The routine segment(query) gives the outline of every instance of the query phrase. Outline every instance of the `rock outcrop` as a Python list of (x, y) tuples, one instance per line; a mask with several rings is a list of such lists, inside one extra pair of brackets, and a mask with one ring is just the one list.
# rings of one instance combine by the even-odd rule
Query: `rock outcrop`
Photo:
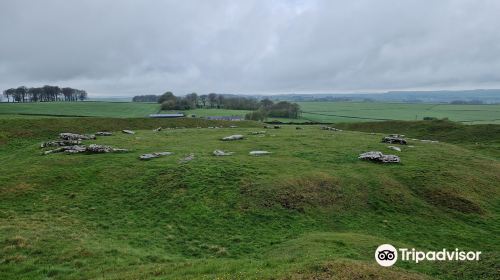
[(96, 136), (94, 135), (86, 135), (71, 133), (60, 133), (59, 136), (60, 139), (65, 140), (92, 140), (96, 139)]
[(55, 153), (64, 152), (69, 154), (82, 153), (100, 153), (121, 152), (125, 152), (129, 151), (126, 149), (122, 149), (114, 148), (110, 146), (94, 144), (92, 144), (88, 146), (82, 145), (77, 145), (60, 147), (52, 150), (45, 151), (43, 154), (45, 155)]
[(362, 160), (367, 160), (376, 162), (387, 163), (400, 163), (400, 159), (398, 156), (394, 155), (385, 155), (381, 152), (377, 151), (371, 151), (364, 153), (360, 154), (358, 158)]
[(80, 145), (82, 141), (78, 140), (54, 140), (56, 141), (51, 141), (45, 142), (41, 144), (40, 148), (53, 147), (71, 146), (76, 145)]
[(382, 141), (383, 143), (396, 144), (406, 145), (407, 143), (407, 142), (403, 137), (402, 139), (401, 135), (393, 134), (394, 135), (390, 135), (383, 138)]

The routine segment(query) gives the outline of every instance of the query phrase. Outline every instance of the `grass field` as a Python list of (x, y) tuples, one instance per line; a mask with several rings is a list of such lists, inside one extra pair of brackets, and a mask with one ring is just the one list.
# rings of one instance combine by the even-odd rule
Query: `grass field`
[[(500, 163), (495, 158), (468, 148), (477, 133), (495, 138), (499, 128), (495, 125), (471, 126), (476, 130), (464, 133), (462, 139), (456, 134), (457, 127), (442, 122), (386, 123), (365, 124), (358, 128), (366, 132), (348, 131), (336, 132), (320, 130), (318, 126), (305, 126), (300, 131), (291, 126), (269, 131), (265, 136), (249, 135), (251, 131), (262, 130), (260, 123), (240, 122), (237, 128), (207, 129), (215, 123), (192, 119), (175, 120), (58, 118), (37, 120), (7, 119), (0, 122), (4, 141), (0, 143), (0, 157), (3, 163), (0, 170), (0, 279), (145, 279), (361, 279), (366, 274), (375, 279), (467, 279), (479, 276), (486, 280), (498, 277), (500, 244), (498, 240), (500, 225)], [(55, 138), (58, 132), (70, 129), (89, 133), (106, 128), (116, 131), (125, 128), (144, 128), (133, 135), (118, 133), (89, 142), (131, 149), (130, 153), (87, 155), (40, 155), (39, 141)], [(418, 264), (399, 262), (392, 268), (380, 268), (373, 259), (374, 248), (383, 243), (425, 250), (455, 248), (484, 251), (481, 262), (440, 263), (426, 262)], [(440, 143), (409, 142), (415, 147), (403, 147), (401, 165), (383, 165), (359, 161), (357, 155), (368, 150), (392, 151), (379, 141), (382, 135), (367, 132), (405, 128), (408, 136), (431, 139), (439, 136)], [(171, 151), (174, 155), (148, 161), (137, 160), (141, 153)], [(221, 137), (238, 133), (246, 135), (246, 141), (220, 142)], [(215, 157), (210, 154), (215, 148), (236, 152), (231, 157)], [(269, 150), (270, 156), (250, 157), (249, 150)], [(159, 124), (166, 127), (188, 127), (154, 133), (151, 129)], [(177, 161), (191, 153), (196, 154), (193, 161), (183, 164)], [(217, 122), (227, 127), (231, 123)]]
[[(301, 119), (287, 119), (270, 117), (267, 121), (298, 122), (305, 122), (309, 121), (333, 123), (348, 122), (367, 122), (385, 120), (421, 120), (425, 117), (447, 118), (451, 120), (468, 124), (493, 123), (500, 124), (500, 105), (460, 105), (436, 104), (379, 103), (332, 102), (298, 102), (304, 112)], [(0, 118), (29, 118), (41, 116), (77, 116), (100, 117), (145, 117), (152, 113), (157, 113), (160, 105), (153, 103), (113, 102), (101, 102), (33, 103), (18, 104), (8, 103), (0, 103)], [(250, 111), (242, 110), (212, 109), (196, 109), (184, 111), (185, 114), (199, 117), (214, 116), (243, 116)]]
[(34, 103), (0, 103), (0, 118), (12, 118), (18, 116), (31, 115), (66, 116), (77, 116), (100, 117), (113, 117), (117, 118), (128, 117), (146, 117), (150, 114), (155, 113), (159, 110), (159, 104), (153, 103), (112, 102), (99, 102), (90, 101), (86, 102), (56, 102)]
[(303, 112), (302, 117), (307, 120), (318, 122), (355, 122), (385, 120), (421, 120), (425, 117), (448, 118), (453, 121), (469, 123), (495, 123), (500, 124), (500, 105), (461, 105), (439, 104), (418, 104), (396, 103), (376, 103), (336, 102), (299, 102)]

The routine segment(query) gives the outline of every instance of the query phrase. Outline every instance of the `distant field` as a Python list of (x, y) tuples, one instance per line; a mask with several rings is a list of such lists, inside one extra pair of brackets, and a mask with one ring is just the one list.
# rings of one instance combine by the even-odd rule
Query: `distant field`
[(453, 121), (473, 123), (500, 123), (500, 105), (460, 105), (438, 104), (418, 104), (396, 103), (367, 103), (345, 102), (299, 102), (300, 106), (304, 113), (302, 115), (303, 119), (320, 122), (354, 122), (384, 120), (421, 120), (425, 117), (448, 118)]
[[(242, 116), (251, 111), (245, 110), (240, 110), (220, 109), (196, 109), (192, 110), (182, 111), (187, 115), (196, 115), (197, 117), (216, 116)], [(171, 112), (173, 111), (163, 111), (160, 113), (164, 113)]]
[[(493, 123), (500, 124), (500, 105), (465, 105), (431, 104), (383, 103), (341, 102), (299, 102), (303, 112), (301, 119), (291, 120), (295, 122), (304, 122), (308, 121), (323, 122), (360, 122), (390, 120), (421, 120), (425, 117), (448, 118), (453, 121), (462, 122), (468, 124)], [(77, 116), (100, 117), (127, 117), (131, 118), (138, 117), (147, 117), (149, 114), (159, 112), (159, 105), (155, 103), (109, 102), (99, 101), (101, 102), (86, 102), (28, 103), (0, 103), (0, 118), (4, 119), (11, 118), (27, 118), (43, 116)], [(198, 117), (215, 116), (228, 116), (232, 115), (243, 116), (250, 111), (244, 110), (214, 109), (195, 109), (184, 111), (187, 115), (194, 115)], [(278, 120), (286, 122), (291, 119), (275, 118), (269, 118), (268, 121)]]
[(121, 102), (49, 102), (45, 103), (0, 103), (0, 118), (12, 118), (16, 115), (24, 115), (28, 114), (39, 115), (72, 116), (108, 117), (145, 117), (152, 113), (156, 113), (159, 109), (159, 105), (155, 103), (143, 103)]

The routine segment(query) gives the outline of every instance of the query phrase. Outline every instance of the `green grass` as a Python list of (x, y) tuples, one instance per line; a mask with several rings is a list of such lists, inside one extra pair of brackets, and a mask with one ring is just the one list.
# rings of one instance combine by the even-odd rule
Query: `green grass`
[[(207, 129), (215, 123), (192, 119), (165, 120), (60, 118), (36, 121), (17, 119), (0, 122), (5, 141), (0, 147), (0, 230), (0, 279), (87, 279), (91, 278), (120, 279), (156, 278), (161, 279), (309, 279), (340, 278), (357, 279), (366, 274), (383, 279), (455, 279), (483, 275), (483, 279), (493, 279), (498, 274), (500, 213), (500, 163), (494, 157), (468, 149), (468, 142), (460, 143), (450, 128), (447, 135), (457, 143), (428, 143), (409, 141), (413, 148), (403, 147), (401, 165), (383, 165), (359, 161), (356, 155), (369, 150), (392, 151), (379, 141), (382, 135), (351, 131), (336, 132), (320, 130), (318, 126), (306, 126), (300, 131), (291, 126), (269, 131), (266, 136), (249, 135), (250, 131), (263, 130), (258, 123), (237, 122), (238, 128)], [(425, 249), (459, 248), (483, 251), (484, 260), (477, 263), (430, 263), (413, 264), (398, 262), (395, 268), (383, 269), (373, 261), (373, 250), (382, 243)], [(89, 133), (106, 128), (114, 130), (142, 126), (135, 136), (118, 133), (89, 142), (131, 149), (129, 153), (92, 155), (40, 154), (39, 143), (69, 129)], [(157, 151), (173, 151), (174, 155), (148, 161), (138, 161), (139, 154)], [(246, 141), (220, 142), (221, 137), (239, 133), (247, 135)], [(210, 154), (215, 148), (236, 152), (231, 157), (215, 157)], [(248, 157), (249, 150), (269, 150), (273, 155), (261, 157)], [(161, 122), (164, 127), (204, 127), (166, 130), (156, 133), (150, 130)], [(197, 158), (188, 163), (179, 165), (178, 160), (193, 152)], [(476, 130), (487, 135), (495, 125)], [(432, 122), (422, 124), (432, 134)], [(412, 134), (425, 130), (415, 124)]]
[(153, 103), (114, 102), (108, 102), (89, 101), (85, 102), (55, 102), (33, 103), (0, 103), (0, 118), (8, 117), (14, 115), (37, 115), (60, 116), (76, 116), (99, 117), (113, 117), (117, 118), (128, 117), (146, 117), (150, 114), (155, 113), (159, 110), (159, 104)]
[(363, 103), (357, 102), (298, 102), (304, 112), (301, 116), (305, 119), (318, 122), (357, 122), (381, 120), (421, 120), (425, 117), (448, 118), (453, 121), (470, 123), (493, 123), (500, 124), (500, 105), (461, 105), (439, 104), (419, 104), (397, 103), (371, 103), (367, 102)]

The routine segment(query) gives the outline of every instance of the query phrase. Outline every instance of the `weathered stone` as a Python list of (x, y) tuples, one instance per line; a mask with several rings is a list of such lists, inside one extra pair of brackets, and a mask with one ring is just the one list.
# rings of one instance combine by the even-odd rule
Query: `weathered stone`
[(421, 142), (428, 143), (437, 143), (440, 141), (430, 140), (422, 139), (424, 140), (420, 140)]
[(91, 153), (100, 153), (119, 152), (126, 152), (129, 150), (125, 149), (122, 149), (114, 148), (110, 146), (94, 144), (90, 144), (86, 149), (86, 152)]
[(252, 135), (266, 134), (266, 131), (255, 131), (253, 132), (249, 133)]
[(394, 155), (385, 155), (381, 152), (377, 151), (372, 151), (360, 154), (358, 158), (362, 160), (367, 160), (376, 162), (387, 163), (400, 163), (400, 159), (398, 156)]
[(143, 160), (147, 160), (160, 157), (163, 156), (171, 155), (174, 153), (170, 152), (156, 152), (154, 153), (144, 154), (139, 157), (139, 159)]
[(230, 128), (237, 128), (239, 126), (232, 125), (230, 126), (228, 127)]
[(271, 152), (265, 151), (253, 151), (249, 152), (249, 155), (256, 156), (268, 155), (272, 153)]
[(274, 128), (275, 129), (279, 129), (282, 127), (279, 125), (274, 125), (273, 129)]
[(45, 155), (53, 153), (56, 153), (63, 152), (71, 154), (78, 153), (99, 153), (120, 152), (125, 152), (129, 150), (123, 149), (113, 148), (113, 147), (102, 145), (92, 144), (88, 146), (82, 145), (80, 145), (66, 146), (44, 152), (43, 154)]
[(401, 152), (401, 148), (394, 146), (387, 146), (387, 148), (397, 151)]
[(158, 132), (162, 130), (162, 127), (159, 127), (153, 130), (154, 132)]
[(96, 139), (95, 135), (85, 135), (70, 133), (60, 133), (59, 136), (60, 139), (65, 140), (91, 140)]
[(195, 157), (195, 155), (194, 154), (190, 154), (190, 155), (186, 157), (179, 160), (179, 163), (186, 163), (194, 159)]
[(42, 148), (49, 147), (60, 147), (65, 146), (80, 145), (82, 141), (78, 140), (57, 140), (55, 141), (51, 141), (42, 143), (40, 147)]
[(95, 135), (98, 136), (112, 136), (112, 132), (96, 132)]
[(229, 141), (240, 140), (244, 139), (244, 136), (242, 135), (230, 135), (232, 136), (228, 136), (221, 139), (224, 141)]
[(233, 152), (226, 152), (222, 150), (214, 150), (213, 153), (214, 156), (229, 156), (233, 154)]
[(391, 134), (388, 136), (398, 138), (404, 138), (405, 136), (406, 135), (398, 134)]
[(343, 130), (339, 129), (333, 127), (327, 126), (323, 126), (319, 128), (322, 130), (326, 130), (335, 131), (341, 131)]
[(382, 139), (383, 144), (384, 143), (395, 144), (399, 144), (406, 145), (407, 143), (408, 142), (404, 139), (400, 137), (388, 136), (387, 136)]
[(128, 134), (135, 134), (135, 132), (130, 130), (122, 130), (123, 133)]

